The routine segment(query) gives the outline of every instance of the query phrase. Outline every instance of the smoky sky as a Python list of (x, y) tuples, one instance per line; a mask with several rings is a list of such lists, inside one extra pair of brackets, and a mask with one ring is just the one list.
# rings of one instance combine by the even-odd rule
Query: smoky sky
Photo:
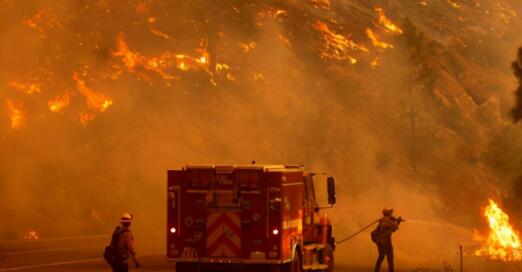
[[(471, 230), (486, 228), (479, 212), (489, 197), (503, 201), (509, 209), (519, 201), (512, 192), (513, 182), (522, 173), (518, 168), (521, 129), (510, 121), (517, 81), (509, 68), (522, 41), (520, 26), (521, 3), (512, 0), (458, 2), (454, 1), (375, 1), (332, 0), (327, 7), (315, 1), (222, 1), (103, 0), (95, 1), (0, 1), (1, 24), (0, 51), (0, 219), (0, 234), (6, 239), (18, 238), (29, 229), (37, 229), (45, 236), (105, 233), (114, 226), (121, 211), (134, 212), (138, 231), (162, 231), (165, 220), (164, 202), (166, 170), (190, 164), (247, 164), (251, 162), (303, 164), (310, 170), (335, 173), (340, 203), (331, 212), (338, 236), (351, 232), (377, 217), (382, 206), (395, 205), (397, 213), (426, 223), (404, 227), (398, 256), (403, 259), (434, 254), (409, 250), (427, 233), (435, 233), (430, 242), (435, 250), (445, 247), (437, 242), (439, 237), (451, 237), (451, 244), (471, 238)], [(69, 104), (57, 113), (50, 110), (49, 101), (68, 94)], [(379, 18), (376, 8), (381, 8), (388, 19), (402, 29), (403, 33), (392, 33)], [(19, 128), (13, 128), (11, 104), (22, 112), (23, 120)], [(385, 49), (374, 45), (366, 33), (368, 28), (382, 41), (394, 46)], [(366, 257), (373, 249), (362, 237), (359, 242)], [(118, 55), (119, 41), (124, 41), (128, 55)], [(112, 102), (104, 109), (93, 105), (108, 98)], [(319, 22), (329, 27), (330, 36), (321, 31)], [(430, 261), (438, 262), (446, 256), (435, 255)], [(83, 80), (87, 91), (80, 86), (77, 79)]]

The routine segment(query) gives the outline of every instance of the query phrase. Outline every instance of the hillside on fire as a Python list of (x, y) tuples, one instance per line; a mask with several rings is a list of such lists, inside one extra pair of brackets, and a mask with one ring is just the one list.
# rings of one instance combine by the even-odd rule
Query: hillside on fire
[[(152, 232), (164, 229), (166, 170), (193, 164), (247, 164), (254, 160), (259, 163), (298, 164), (308, 169), (334, 173), (337, 183), (337, 206), (331, 211), (336, 237), (347, 236), (379, 217), (382, 207), (390, 205), (407, 220), (396, 235), (396, 262), (405, 267), (447, 267), (454, 263), (461, 244), (467, 255), (505, 261), (522, 261), (522, 251), (517, 230), (522, 230), (522, 129), (516, 109), (517, 71), (520, 78), (521, 57), (517, 60), (518, 48), (522, 46), (522, 2), (518, 0), (203, 0), (178, 1), (158, 0), (36, 0), (18, 1), (0, 0), (0, 223), (0, 240), (104, 234), (112, 230), (121, 211), (133, 211), (138, 232)], [(337, 263), (358, 268), (373, 263), (375, 248), (366, 234), (338, 247)], [(509, 247), (492, 238), (498, 226), (510, 228)], [(503, 222), (492, 225), (492, 218)]]

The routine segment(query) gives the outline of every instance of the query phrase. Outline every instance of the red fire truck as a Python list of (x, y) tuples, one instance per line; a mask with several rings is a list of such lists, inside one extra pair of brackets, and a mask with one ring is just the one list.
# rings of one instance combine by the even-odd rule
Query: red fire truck
[[(332, 233), (332, 227), (326, 215), (319, 213), (322, 208), (332, 207), (335, 203), (335, 181), (331, 175), (305, 172), (302, 166), (282, 165), (253, 165), (240, 166), (216, 166), (212, 165), (188, 166), (181, 169), (168, 171), (167, 222), (167, 257), (176, 262), (176, 271), (202, 271), (208, 269), (215, 271), (230, 271), (237, 267), (241, 271), (287, 271), (291, 272), (312, 270), (319, 271), (333, 271), (335, 242)], [(317, 199), (318, 187), (324, 188), (325, 207), (319, 207)]]

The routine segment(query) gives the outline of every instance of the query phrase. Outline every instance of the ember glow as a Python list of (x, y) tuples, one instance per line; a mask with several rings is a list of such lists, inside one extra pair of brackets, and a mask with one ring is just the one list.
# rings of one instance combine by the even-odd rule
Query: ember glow
[(70, 101), (70, 97), (68, 92), (67, 92), (62, 95), (59, 95), (54, 98), (50, 100), (49, 99), (48, 106), (49, 110), (54, 113), (57, 113), (61, 111), (68, 106)]
[(28, 94), (40, 93), (41, 91), (41, 84), (35, 83), (28, 83), (17, 81), (10, 81), (9, 84), (9, 86), (21, 92)]
[(400, 28), (394, 23), (389, 19), (386, 16), (383, 9), (381, 8), (375, 8), (375, 11), (379, 17), (379, 21), (378, 19), (379, 24), (383, 26), (388, 30), (394, 33), (402, 34), (403, 32), (401, 28)]
[(245, 54), (246, 53), (247, 53), (256, 48), (257, 44), (254, 42), (249, 42), (247, 43), (240, 43), (238, 44)]
[(96, 92), (87, 87), (86, 82), (80, 78), (79, 74), (75, 72), (73, 75), (73, 78), (76, 84), (77, 90), (85, 97), (87, 105), (90, 108), (102, 112), (106, 111), (113, 103), (112, 98), (108, 96)]
[(33, 29), (39, 32), (41, 38), (45, 38), (49, 30), (58, 27), (63, 27), (54, 13), (49, 9), (43, 9), (36, 12), (31, 18), (27, 18), (22, 20), (22, 24)]
[[(150, 71), (156, 73), (166, 80), (171, 80), (179, 78), (179, 76), (175, 70), (186, 71), (193, 69), (201, 69), (207, 72), (210, 54), (206, 50), (207, 44), (206, 40), (202, 40), (199, 47), (195, 49), (196, 55), (192, 56), (186, 54), (176, 53), (166, 51), (158, 56), (154, 56), (148, 57), (141, 53), (130, 49), (125, 39), (124, 33), (119, 33), (117, 41), (117, 49), (111, 54), (115, 57), (120, 59), (129, 73), (135, 74), (142, 79), (149, 80), (149, 76), (143, 73), (146, 71)], [(251, 48), (247, 46), (251, 51), (255, 45)]]
[(493, 260), (508, 261), (522, 261), (522, 247), (520, 239), (519, 232), (514, 229), (509, 220), (509, 216), (499, 207), (497, 203), (490, 199), (489, 204), (484, 211), (484, 216), (486, 217), (490, 230), (488, 237), (484, 239), (479, 235), (475, 233), (475, 240), (480, 241), (483, 243), (479, 250), (475, 251), (475, 255), (480, 256), (484, 256)]
[(10, 121), (10, 125), (12, 129), (18, 129), (22, 127), (25, 121), (25, 118), (23, 108), (23, 103), (9, 99), (7, 99), (5, 103)]
[(331, 5), (330, 0), (310, 0), (311, 3), (317, 8), (321, 8), (326, 10), (330, 10), (331, 9)]
[(353, 64), (357, 63), (357, 59), (349, 55), (349, 51), (354, 51), (369, 52), (369, 50), (363, 45), (358, 44), (344, 36), (330, 29), (330, 28), (327, 24), (320, 21), (316, 21), (312, 26), (317, 30), (323, 35), (324, 45), (322, 49), (320, 54), (321, 58), (325, 59), (346, 60)]
[(374, 32), (370, 29), (366, 29), (366, 33), (368, 37), (372, 42), (372, 44), (376, 47), (378, 47), (384, 49), (391, 48), (395, 48), (391, 44), (381, 41)]
[(30, 230), (25, 234), (24, 239), (29, 240), (38, 240), (39, 238), (38, 232), (35, 230)]

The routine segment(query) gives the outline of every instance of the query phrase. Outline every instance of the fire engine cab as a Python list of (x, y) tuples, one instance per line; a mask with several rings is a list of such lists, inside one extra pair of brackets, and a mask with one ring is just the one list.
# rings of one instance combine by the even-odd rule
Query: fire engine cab
[[(336, 202), (334, 177), (328, 174), (306, 173), (302, 166), (282, 165), (253, 165), (239, 166), (216, 166), (212, 165), (188, 166), (181, 169), (168, 171), (167, 220), (167, 257), (176, 262), (176, 271), (201, 271), (207, 269), (218, 271), (230, 271), (238, 268), (243, 271), (286, 271), (290, 272), (311, 270), (320, 271), (333, 271), (335, 242), (332, 233), (332, 227), (326, 214), (320, 214), (320, 210), (332, 207)], [(318, 187), (324, 188), (325, 207), (320, 207), (317, 200)]]

